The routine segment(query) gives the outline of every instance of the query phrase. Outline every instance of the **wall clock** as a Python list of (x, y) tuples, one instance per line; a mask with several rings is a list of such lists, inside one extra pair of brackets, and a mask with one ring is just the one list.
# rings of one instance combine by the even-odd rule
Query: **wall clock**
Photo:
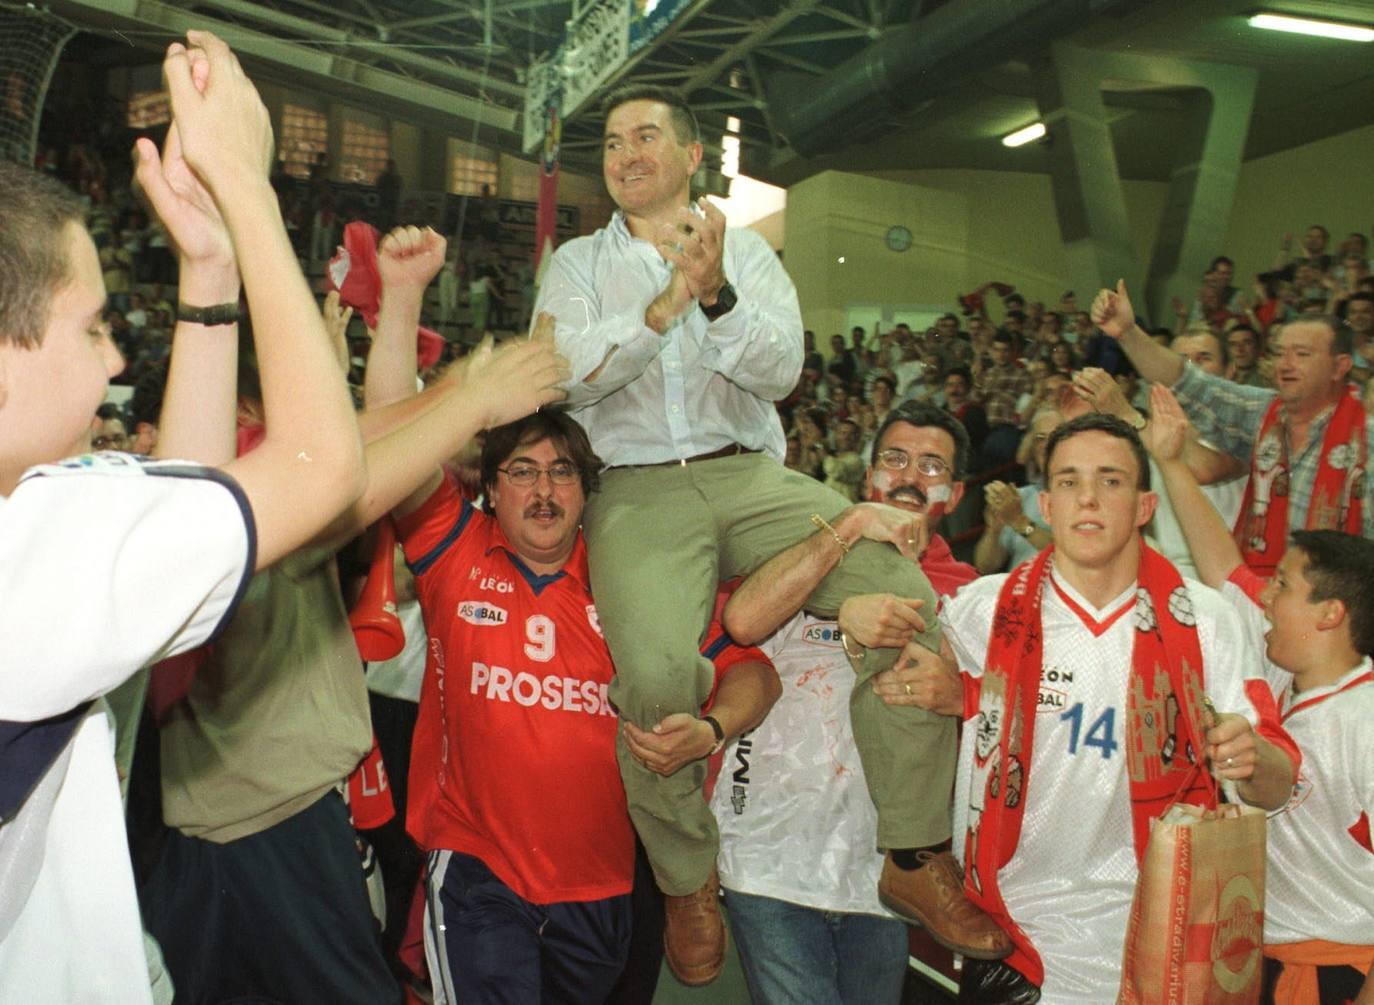
[(887, 230), (885, 238), (887, 246), (891, 251), (900, 252), (910, 249), (913, 241), (912, 233), (907, 227), (900, 225), (893, 225)]

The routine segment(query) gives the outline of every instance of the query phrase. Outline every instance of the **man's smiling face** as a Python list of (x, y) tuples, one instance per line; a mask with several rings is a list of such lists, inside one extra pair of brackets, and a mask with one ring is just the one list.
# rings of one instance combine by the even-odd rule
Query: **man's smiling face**
[(659, 101), (633, 99), (614, 108), (606, 120), (603, 150), (603, 172), (608, 191), (618, 206), (631, 216), (651, 217), (688, 203), (690, 178), (701, 161), (702, 144), (688, 141), (678, 135), (669, 106)]
[[(866, 498), (872, 502), (880, 502), (916, 513), (931, 513), (935, 520), (943, 513), (956, 507), (964, 491), (964, 484), (953, 480), (956, 447), (953, 437), (943, 429), (933, 426), (918, 426), (898, 420), (888, 427), (877, 446), (874, 463), (868, 468)], [(934, 457), (943, 462), (943, 470), (934, 476), (920, 471), (922, 457)], [(905, 467), (894, 468), (884, 461), (884, 455), (894, 449), (907, 455)]]

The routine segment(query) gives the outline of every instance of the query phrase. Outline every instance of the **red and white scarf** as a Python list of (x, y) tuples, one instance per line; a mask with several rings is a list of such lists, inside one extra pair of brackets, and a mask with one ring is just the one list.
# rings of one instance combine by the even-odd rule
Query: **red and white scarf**
[[(992, 916), (1011, 937), (1016, 948), (1007, 961), (1038, 986), (1044, 983), (1044, 966), (1027, 936), (1010, 916), (998, 886), (997, 873), (1016, 854), (1024, 812), (1024, 794), (1029, 791), (1037, 703), (1043, 659), (1042, 599), (1052, 546), (1012, 572), (1001, 590), (989, 642), (975, 728), (988, 734), (984, 745), (996, 744), (993, 767), (984, 784), (982, 816), (965, 835), (966, 890), (971, 899)], [(1203, 745), (1188, 724), (1201, 720), (1204, 684), (1201, 650), (1189, 596), (1175, 567), (1142, 543), (1134, 619), (1136, 630), (1127, 700), (1126, 736), (1135, 851), (1139, 862), (1146, 846), (1151, 821), (1176, 800), (1214, 808), (1215, 799), (1202, 772), (1192, 771)]]
[[(1276, 398), (1270, 405), (1261, 424), (1252, 456), (1251, 472), (1234, 532), (1245, 564), (1261, 576), (1272, 576), (1286, 548), (1289, 531), (1290, 467), (1287, 424), (1280, 417), (1280, 401)], [(1305, 528), (1341, 530), (1358, 536), (1362, 533), (1363, 483), (1367, 468), (1366, 415), (1357, 397), (1344, 393), (1334, 408), (1324, 435)]]

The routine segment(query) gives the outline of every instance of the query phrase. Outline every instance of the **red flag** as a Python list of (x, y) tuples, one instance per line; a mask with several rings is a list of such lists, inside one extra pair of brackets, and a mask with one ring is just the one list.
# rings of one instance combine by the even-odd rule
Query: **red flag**
[[(375, 329), (380, 306), (381, 280), (377, 263), (378, 231), (366, 222), (354, 221), (347, 224), (344, 231), (344, 244), (338, 247), (326, 270), (325, 276), (328, 287), (339, 292), (341, 303), (356, 310), (363, 318), (368, 329)], [(423, 326), (418, 326), (417, 359), (419, 368), (424, 369), (434, 365), (440, 357), (444, 344), (443, 336)]]

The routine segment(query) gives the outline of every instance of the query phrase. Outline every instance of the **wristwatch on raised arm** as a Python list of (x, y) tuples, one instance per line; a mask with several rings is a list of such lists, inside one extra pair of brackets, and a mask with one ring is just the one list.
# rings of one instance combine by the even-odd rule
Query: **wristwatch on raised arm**
[(716, 302), (709, 306), (701, 305), (701, 310), (709, 321), (714, 321), (726, 314), (736, 306), (738, 299), (736, 292), (727, 281), (721, 287), (718, 292)]
[(234, 325), (240, 321), (240, 304), (236, 301), (205, 307), (194, 306), (178, 302), (176, 309), (176, 317), (178, 321), (212, 327)]

